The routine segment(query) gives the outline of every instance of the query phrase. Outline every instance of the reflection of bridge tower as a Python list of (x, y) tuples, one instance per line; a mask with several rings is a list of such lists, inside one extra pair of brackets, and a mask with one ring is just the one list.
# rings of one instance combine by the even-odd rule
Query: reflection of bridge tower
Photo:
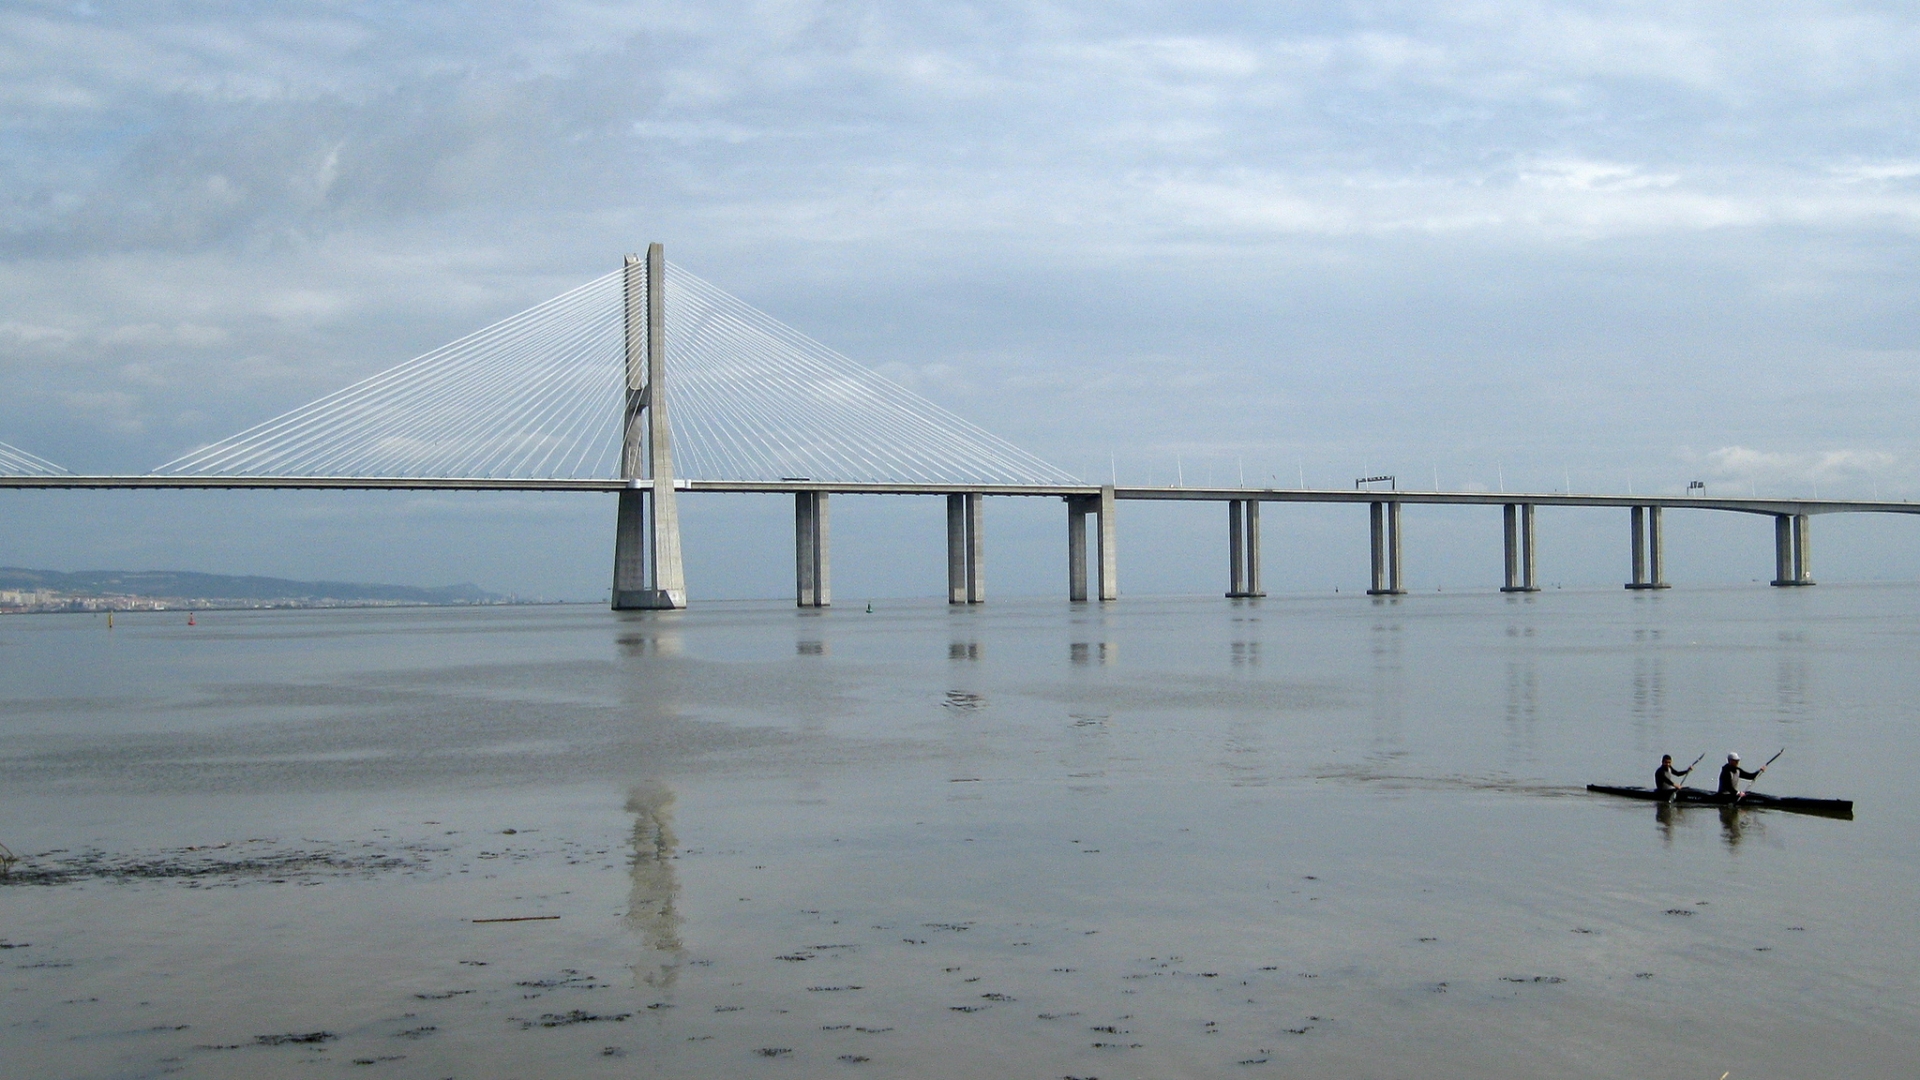
[(645, 260), (629, 254), (624, 267), (624, 327), (626, 387), (620, 472), (627, 485), (619, 493), (612, 596), (613, 609), (678, 609), (686, 606), (664, 373), (666, 357), (665, 268), (662, 244), (650, 243)]
[(673, 987), (684, 951), (679, 934), (681, 919), (676, 908), (679, 886), (672, 863), (677, 845), (672, 825), (674, 794), (664, 783), (644, 782), (630, 790), (625, 810), (634, 815), (632, 835), (631, 889), (626, 920), (628, 927), (641, 936), (644, 955), (635, 960), (634, 969), (637, 981), (663, 990)]

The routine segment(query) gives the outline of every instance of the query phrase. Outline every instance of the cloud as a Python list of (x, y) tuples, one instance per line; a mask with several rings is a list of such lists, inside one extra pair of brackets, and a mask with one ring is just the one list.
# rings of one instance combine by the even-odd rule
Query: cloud
[(121, 435), (138, 435), (146, 432), (147, 420), (142, 413), (141, 402), (134, 394), (125, 390), (70, 391), (59, 396), (63, 404), (73, 412), (86, 418), (90, 428), (101, 429)]
[(1834, 166), (1832, 172), (1838, 178), (1844, 181), (1856, 183), (1871, 182), (1907, 181), (1920, 179), (1920, 161), (1893, 161), (1871, 164), (1855, 164)]
[(133, 324), (114, 327), (98, 336), (102, 343), (114, 345), (159, 346), (181, 346), (204, 349), (224, 344), (230, 339), (226, 328), (182, 322), (169, 325), (151, 323)]
[(1858, 481), (1864, 479), (1906, 477), (1912, 470), (1899, 454), (1883, 450), (1857, 449), (1838, 449), (1810, 452), (1786, 452), (1757, 450), (1742, 446), (1727, 446), (1709, 452), (1703, 456), (1712, 477), (1742, 484), (1761, 483), (1768, 484)]
[(40, 325), (12, 321), (0, 322), (0, 342), (17, 347), (55, 347), (67, 345), (77, 336), (71, 331), (61, 327)]
[(1628, 191), (1671, 188), (1680, 182), (1680, 176), (1671, 173), (1649, 174), (1640, 167), (1632, 164), (1561, 158), (1533, 162), (1521, 166), (1518, 179), (1520, 184), (1535, 186), (1543, 189), (1587, 192), (1602, 191)]
[(0, 73), (16, 98), (0, 133), (17, 152), (0, 174), (0, 257), (57, 258), (107, 250), (301, 255), (351, 231), (581, 231), (661, 215), (742, 241), (785, 234), (946, 251), (984, 237), (1058, 257), (1086, 230), (1148, 234), (1223, 249), (1249, 238), (1438, 236), (1546, 244), (1730, 227), (1916, 228), (1920, 194), (1902, 184), (1902, 162), (1875, 162), (1860, 150), (1900, 123), (1920, 45), (1914, 19), (1786, 8), (1764, 17), (1539, 3), (1312, 11), (1281, 21), (1090, 5), (649, 5), (500, 3), (472, 18), (425, 4), (390, 19), (297, 1), (254, 14), (170, 7), (77, 17), (47, 6), (0, 14)]

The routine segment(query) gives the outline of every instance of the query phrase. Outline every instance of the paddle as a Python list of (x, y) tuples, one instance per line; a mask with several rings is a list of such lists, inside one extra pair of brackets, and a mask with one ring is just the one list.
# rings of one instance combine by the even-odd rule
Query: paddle
[(1702, 752), (1689, 766), (1685, 773), (1687, 778), (1680, 783), (1676, 789), (1677, 791), (1685, 788), (1690, 781), (1691, 772), (1705, 756), (1705, 752)]
[[(1754, 779), (1756, 782), (1760, 774), (1764, 773), (1768, 767), (1782, 755), (1784, 754), (1784, 747), (1770, 758), (1762, 765), (1761, 769), (1756, 771)], [(1736, 797), (1736, 801), (1750, 791), (1751, 787), (1740, 792)]]

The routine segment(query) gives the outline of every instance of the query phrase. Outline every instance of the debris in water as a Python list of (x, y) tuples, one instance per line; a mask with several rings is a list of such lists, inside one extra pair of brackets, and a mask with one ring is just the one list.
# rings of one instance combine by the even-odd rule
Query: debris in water
[(147, 855), (113, 854), (93, 847), (73, 854), (62, 850), (45, 852), (34, 864), (0, 876), (0, 884), (56, 886), (93, 879), (124, 881), (155, 880), (183, 881), (191, 888), (203, 883), (231, 886), (250, 879), (282, 884), (290, 878), (420, 869), (423, 865), (416, 847), (402, 847), (403, 855), (381, 850), (362, 855), (345, 850), (273, 850), (274, 840), (250, 840), (242, 844), (195, 845)]
[(599, 989), (602, 985), (596, 983), (597, 977), (591, 974), (583, 974), (576, 969), (562, 969), (562, 976), (554, 978), (517, 981), (514, 985), (527, 988), (546, 989), (569, 986)]
[(595, 1022), (622, 1022), (631, 1017), (632, 1013), (624, 1013), (604, 1015), (592, 1014), (582, 1010), (576, 1009), (563, 1014), (544, 1014), (536, 1021), (521, 1021), (522, 1029), (526, 1030), (534, 1027), (555, 1028)]

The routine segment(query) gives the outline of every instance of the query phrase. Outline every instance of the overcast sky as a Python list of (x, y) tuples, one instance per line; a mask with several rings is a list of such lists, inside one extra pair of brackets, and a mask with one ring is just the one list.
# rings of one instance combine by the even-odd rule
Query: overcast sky
[[(1368, 3), (1295, 5), (854, 3), (280, 3), (4, 4), (0, 25), (0, 438), (81, 472), (139, 472), (597, 276), (652, 239), (702, 277), (1072, 472), (1130, 483), (1238, 479), (1334, 486), (1386, 471), (1417, 487), (1674, 491), (1699, 478), (1715, 492), (1919, 497), (1920, 14), (1910, 3)], [(592, 498), (13, 495), (0, 511), (0, 563), (373, 577), (592, 598), (609, 575), (611, 504)], [(779, 594), (790, 540), (777, 505), (692, 510), (691, 537), (725, 536), (689, 563), (699, 595)], [(881, 594), (938, 590), (917, 567), (862, 571), (847, 561), (867, 543), (879, 553), (938, 510), (840, 511), (836, 574)], [(1029, 542), (1051, 562), (999, 577), (1013, 590), (1053, 591), (1058, 507), (1006, 511), (1007, 563)], [(1211, 508), (1200, 523), (1138, 515), (1135, 550), (1221, 544)], [(1465, 545), (1423, 563), (1437, 579), (1479, 581), (1498, 563)], [(1212, 547), (1189, 576), (1134, 562), (1141, 587), (1215, 588)], [(1852, 570), (1920, 576), (1920, 536), (1895, 528), (1899, 552)], [(1301, 588), (1364, 562), (1303, 544)], [(1622, 568), (1573, 566), (1568, 579), (1616, 580)]]

